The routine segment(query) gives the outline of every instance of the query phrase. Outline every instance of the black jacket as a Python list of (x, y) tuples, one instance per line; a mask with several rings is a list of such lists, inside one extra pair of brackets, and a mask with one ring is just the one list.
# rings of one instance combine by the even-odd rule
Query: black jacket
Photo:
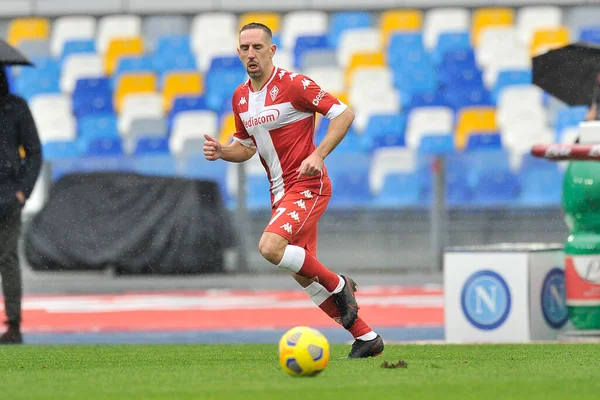
[[(42, 163), (41, 145), (35, 123), (27, 103), (23, 98), (10, 94), (4, 68), (0, 67), (0, 219), (21, 206), (16, 197), (16, 191), (22, 191), (27, 199), (30, 196), (40, 171)], [(24, 150), (25, 157), (21, 158), (20, 147)]]

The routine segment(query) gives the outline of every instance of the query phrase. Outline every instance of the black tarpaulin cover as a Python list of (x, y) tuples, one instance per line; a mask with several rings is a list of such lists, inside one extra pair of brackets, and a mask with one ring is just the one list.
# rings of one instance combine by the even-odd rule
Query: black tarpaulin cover
[(121, 273), (202, 273), (223, 272), (223, 250), (233, 245), (233, 234), (228, 214), (223, 205), (218, 187), (214, 182), (165, 177), (153, 177), (130, 173), (85, 173), (65, 176), (54, 184), (46, 206), (34, 217), (25, 234), (25, 256), (34, 270), (98, 270), (113, 265)]

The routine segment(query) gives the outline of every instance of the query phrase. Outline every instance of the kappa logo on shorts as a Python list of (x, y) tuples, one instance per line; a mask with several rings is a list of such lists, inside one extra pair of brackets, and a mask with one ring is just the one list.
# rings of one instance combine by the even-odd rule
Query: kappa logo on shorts
[(279, 227), (283, 229), (289, 234), (292, 234), (292, 225), (290, 223), (286, 223), (283, 225)]
[(293, 219), (298, 222), (300, 222), (299, 214), (295, 211), (293, 211), (287, 214), (287, 215), (291, 217)]
[(305, 198), (312, 199), (313, 197), (312, 192), (310, 190), (306, 190), (306, 191), (299, 193), (305, 196)]
[(301, 199), (293, 203), (303, 210), (306, 211), (306, 205), (304, 201), (304, 200)]

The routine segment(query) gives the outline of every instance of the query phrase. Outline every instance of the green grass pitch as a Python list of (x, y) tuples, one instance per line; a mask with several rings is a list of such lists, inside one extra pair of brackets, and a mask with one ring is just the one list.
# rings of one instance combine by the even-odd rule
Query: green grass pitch
[[(332, 345), (330, 364), (320, 376), (296, 379), (287, 375), (278, 366), (277, 345), (217, 345), (17, 346), (0, 348), (0, 391), (2, 399), (68, 400), (121, 399), (131, 400), (172, 399), (350, 399), (541, 399), (598, 399), (600, 395), (600, 344), (528, 344), (519, 345), (388, 345), (383, 355), (375, 359), (353, 360), (344, 358), (349, 349), (347, 345)], [(407, 368), (385, 369), (380, 366), (384, 361), (395, 362), (401, 360), (407, 363)]]

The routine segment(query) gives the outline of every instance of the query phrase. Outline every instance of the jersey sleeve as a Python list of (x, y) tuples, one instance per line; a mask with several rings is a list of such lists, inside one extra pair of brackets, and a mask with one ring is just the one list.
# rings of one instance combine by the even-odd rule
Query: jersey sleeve
[(298, 75), (291, 85), (290, 92), (290, 100), (293, 106), (298, 109), (313, 112), (317, 112), (329, 119), (335, 118), (344, 112), (348, 106), (324, 90), (316, 83), (306, 76)]
[(239, 142), (243, 145), (247, 147), (254, 148), (255, 146), (253, 141), (250, 136), (246, 130), (244, 125), (235, 106), (235, 95), (232, 100), (232, 108), (234, 116), (235, 128), (236, 130), (233, 136), (233, 139)]

